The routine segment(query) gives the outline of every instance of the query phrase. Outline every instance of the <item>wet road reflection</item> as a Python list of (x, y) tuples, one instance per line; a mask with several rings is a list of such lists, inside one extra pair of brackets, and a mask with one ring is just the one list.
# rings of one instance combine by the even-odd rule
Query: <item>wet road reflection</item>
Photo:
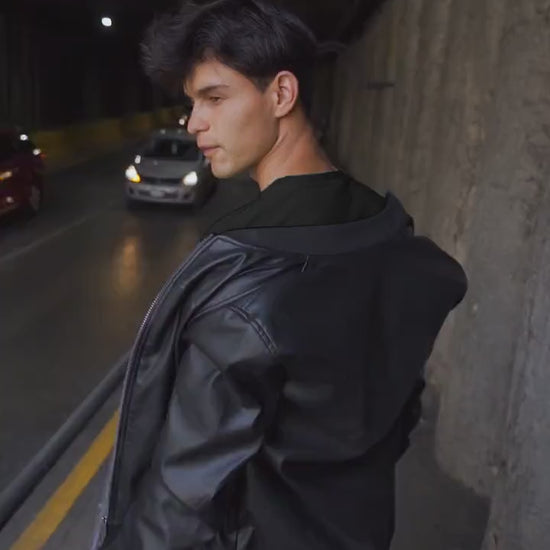
[(134, 236), (130, 236), (122, 243), (121, 252), (114, 255), (111, 273), (113, 278), (113, 285), (116, 292), (123, 297), (136, 291), (139, 287), (142, 272), (139, 268), (142, 260), (139, 240)]

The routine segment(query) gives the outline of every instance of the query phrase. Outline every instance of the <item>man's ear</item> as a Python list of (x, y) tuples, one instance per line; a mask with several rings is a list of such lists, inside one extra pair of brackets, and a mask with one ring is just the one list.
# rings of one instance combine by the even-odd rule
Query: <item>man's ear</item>
[(294, 108), (298, 101), (299, 93), (299, 82), (295, 75), (289, 71), (280, 71), (275, 77), (270, 85), (271, 91), (271, 95), (273, 99), (274, 113), (275, 117), (282, 118), (291, 112)]

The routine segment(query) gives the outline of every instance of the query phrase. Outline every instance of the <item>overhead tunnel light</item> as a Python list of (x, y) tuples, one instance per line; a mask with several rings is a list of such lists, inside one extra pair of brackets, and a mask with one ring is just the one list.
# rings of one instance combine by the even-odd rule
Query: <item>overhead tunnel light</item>
[(105, 16), (101, 18), (101, 23), (104, 27), (108, 28), (112, 27), (113, 23), (113, 21), (111, 17), (110, 17)]

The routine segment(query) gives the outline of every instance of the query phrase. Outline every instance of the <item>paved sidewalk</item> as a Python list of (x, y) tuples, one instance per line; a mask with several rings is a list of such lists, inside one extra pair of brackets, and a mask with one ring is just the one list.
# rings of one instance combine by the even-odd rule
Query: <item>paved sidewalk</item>
[(488, 503), (444, 474), (437, 465), (433, 451), (435, 415), (435, 400), (426, 399), (431, 405), (427, 405), (421, 422), (414, 432), (411, 446), (398, 466), (397, 479), (397, 523), (395, 535), (391, 550), (480, 550), (488, 516)]

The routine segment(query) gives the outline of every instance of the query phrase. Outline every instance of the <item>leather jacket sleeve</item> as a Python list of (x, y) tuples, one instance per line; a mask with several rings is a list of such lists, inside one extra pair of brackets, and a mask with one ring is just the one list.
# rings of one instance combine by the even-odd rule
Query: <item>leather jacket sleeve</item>
[(202, 316), (189, 327), (182, 338), (179, 362), (166, 418), (150, 467), (143, 477), (121, 528), (115, 548), (127, 550), (197, 550), (233, 547), (237, 531), (238, 503), (234, 485), (246, 464), (260, 449), (265, 431), (273, 418), (282, 382), (281, 370), (277, 367), (275, 348), (264, 330), (242, 310), (228, 307)]

